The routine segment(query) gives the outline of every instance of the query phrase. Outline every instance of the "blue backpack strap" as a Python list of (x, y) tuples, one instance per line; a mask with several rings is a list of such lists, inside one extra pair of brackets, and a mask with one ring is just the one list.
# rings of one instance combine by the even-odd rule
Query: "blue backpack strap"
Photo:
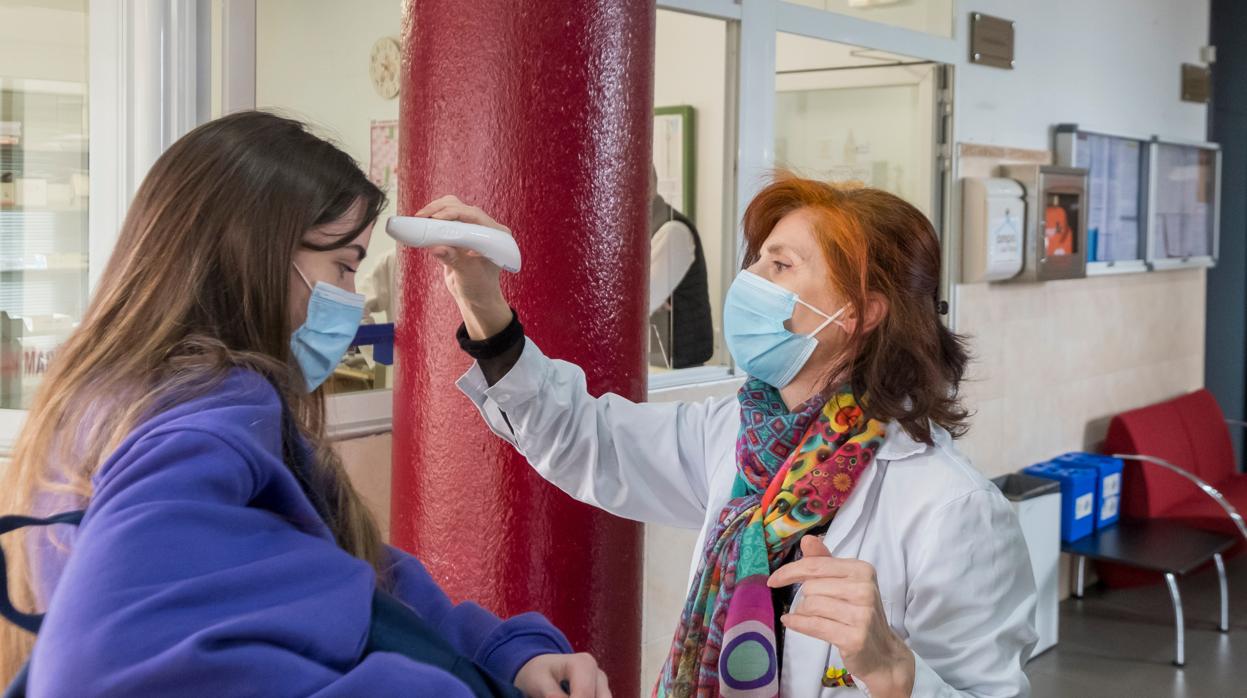
[[(15, 608), (8, 594), (7, 565), (2, 548), (0, 548), (0, 616), (31, 633), (37, 633), (42, 622), (44, 614), (26, 613)], [(85, 512), (83, 509), (61, 513), (47, 518), (40, 518), (18, 515), (0, 516), (0, 534), (32, 526), (47, 526), (61, 524), (76, 525), (80, 523)]]
[(413, 610), (400, 600), (379, 589), (374, 592), (371, 624), (365, 654), (376, 652), (387, 652), (399, 654), (421, 663), (439, 668), (454, 676), (467, 686), (479, 698), (523, 698), (522, 693), (515, 687), (499, 679), (451, 646), (434, 627), (430, 625)]

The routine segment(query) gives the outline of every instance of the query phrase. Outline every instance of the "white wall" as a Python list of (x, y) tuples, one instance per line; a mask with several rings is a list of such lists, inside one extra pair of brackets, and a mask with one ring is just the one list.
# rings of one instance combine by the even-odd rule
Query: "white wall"
[(85, 82), (87, 78), (87, 43), (86, 0), (44, 0), (38, 6), (11, 2), (0, 3), (0, 77), (73, 82)]
[[(256, 4), (256, 107), (279, 110), (287, 115), (310, 122), (319, 134), (334, 140), (368, 172), (370, 152), (370, 122), (398, 119), (399, 99), (386, 100), (373, 89), (369, 73), (369, 62), (373, 43), (382, 36), (400, 36), (401, 0), (259, 0)], [(386, 217), (395, 213), (397, 191), (390, 191), (390, 206), (382, 215), (372, 238), (368, 256), (358, 269), (357, 282), (363, 283), (385, 253), (394, 250), (394, 242), (381, 230)]]
[(1180, 63), (1198, 61), (1200, 47), (1208, 41), (1209, 3), (1203, 0), (965, 0), (959, 3), (958, 32), (966, 42), (969, 13), (977, 11), (1016, 21), (1016, 69), (1011, 72), (962, 62), (956, 74), (956, 134), (959, 141), (1044, 149), (1050, 148), (1049, 127), (1060, 121), (1077, 121), (1103, 130), (1204, 139), (1207, 108), (1178, 100)]

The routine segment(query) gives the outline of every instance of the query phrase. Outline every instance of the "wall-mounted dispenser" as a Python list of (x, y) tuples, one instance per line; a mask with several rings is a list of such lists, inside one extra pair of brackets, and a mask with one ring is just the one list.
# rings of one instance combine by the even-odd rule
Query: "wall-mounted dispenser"
[(1001, 167), (1001, 174), (1019, 182), (1025, 191), (1026, 200), (1024, 256), (1024, 267), (1017, 280), (1032, 281), (1084, 278), (1086, 274), (1087, 176), (1086, 169), (1041, 165), (1006, 165)]
[(963, 202), (962, 225), (962, 283), (1009, 280), (1022, 271), (1024, 260), (1023, 248), (1025, 225), (1025, 192), (1017, 181), (1004, 178), (965, 178), (962, 184)]

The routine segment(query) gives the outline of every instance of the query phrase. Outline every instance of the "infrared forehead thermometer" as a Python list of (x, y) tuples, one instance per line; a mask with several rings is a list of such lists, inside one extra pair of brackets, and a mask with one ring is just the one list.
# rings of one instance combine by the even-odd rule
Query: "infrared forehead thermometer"
[(398, 241), (412, 247), (446, 246), (469, 249), (477, 252), (508, 272), (517, 273), (521, 268), (521, 255), (517, 244), (511, 236), (493, 228), (457, 221), (449, 221), (418, 217), (395, 216), (388, 219), (385, 232)]

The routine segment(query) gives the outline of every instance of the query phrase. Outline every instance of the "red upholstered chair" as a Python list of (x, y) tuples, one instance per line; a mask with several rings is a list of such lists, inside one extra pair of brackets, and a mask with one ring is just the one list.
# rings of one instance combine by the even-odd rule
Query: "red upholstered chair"
[[(1113, 418), (1101, 450), (1106, 454), (1150, 457), (1154, 461), (1126, 459), (1123, 480), (1122, 513), (1125, 518), (1161, 518), (1241, 538), (1245, 537), (1241, 515), (1237, 522), (1232, 511), (1247, 512), (1247, 475), (1238, 473), (1226, 420), (1214, 398), (1206, 389), (1163, 402), (1126, 412)], [(1159, 580), (1160, 576), (1111, 565), (1099, 565), (1102, 580), (1112, 586), (1127, 586)], [(1247, 545), (1241, 541), (1229, 554), (1241, 552)], [(1186, 473), (1172, 471), (1172, 465)]]

